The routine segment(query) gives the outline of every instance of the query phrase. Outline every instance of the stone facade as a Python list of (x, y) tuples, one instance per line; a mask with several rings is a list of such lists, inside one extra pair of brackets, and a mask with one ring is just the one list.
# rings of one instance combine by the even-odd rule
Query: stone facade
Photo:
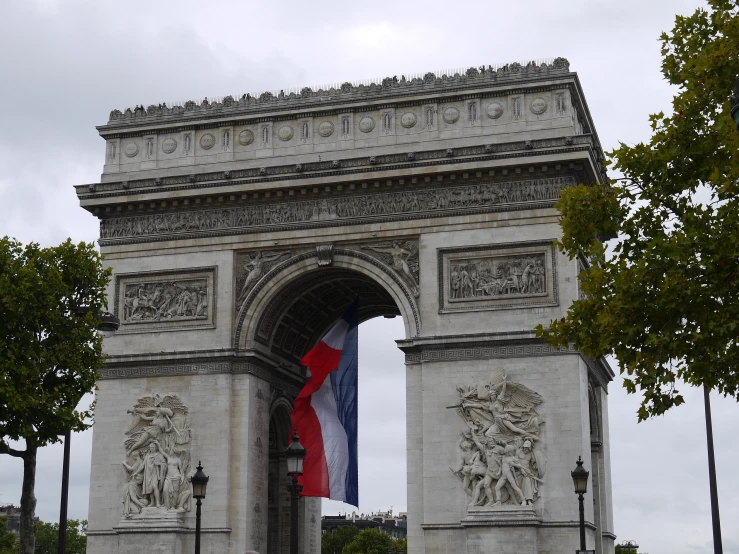
[[(554, 351), (534, 337), (533, 327), (560, 317), (578, 295), (578, 260), (568, 260), (551, 245), (560, 233), (554, 204), (562, 188), (579, 183), (603, 185), (602, 154), (578, 79), (563, 59), (551, 63), (474, 68), (456, 75), (429, 74), (315, 91), (309, 89), (111, 112), (110, 122), (98, 129), (106, 144), (102, 181), (76, 187), (81, 206), (101, 218), (101, 248), (114, 271), (108, 299), (122, 321), (121, 330), (104, 344), (109, 357), (99, 385), (93, 452), (88, 550), (95, 554), (190, 551), (195, 517), (177, 483), (157, 481), (153, 467), (171, 476), (200, 460), (211, 477), (203, 515), (203, 552), (240, 554), (249, 550), (270, 554), (288, 551), (289, 524), (283, 452), (288, 441), (290, 405), (306, 376), (298, 361), (356, 296), (360, 296), (360, 320), (401, 314), (407, 335), (397, 343), (406, 353), (409, 553), (481, 554), (492, 549), (557, 554), (577, 549), (577, 506), (569, 474), (579, 454), (591, 470), (593, 503), (585, 503), (589, 545), (600, 554), (613, 553), (607, 399), (611, 368), (572, 350)], [(320, 500), (303, 499), (300, 520), (301, 553), (320, 552)], [(169, 503), (159, 508), (152, 487), (158, 482)]]

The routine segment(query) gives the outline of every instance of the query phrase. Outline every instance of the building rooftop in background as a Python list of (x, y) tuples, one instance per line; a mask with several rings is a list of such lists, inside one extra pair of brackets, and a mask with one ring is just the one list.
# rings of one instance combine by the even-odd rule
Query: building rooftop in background
[(404, 512), (393, 516), (391, 511), (385, 512), (382, 511), (365, 514), (358, 514), (354, 512), (351, 514), (327, 515), (322, 517), (321, 526), (322, 533), (331, 532), (340, 527), (347, 526), (355, 526), (361, 530), (373, 528), (394, 538), (406, 538), (407, 534), (407, 517)]

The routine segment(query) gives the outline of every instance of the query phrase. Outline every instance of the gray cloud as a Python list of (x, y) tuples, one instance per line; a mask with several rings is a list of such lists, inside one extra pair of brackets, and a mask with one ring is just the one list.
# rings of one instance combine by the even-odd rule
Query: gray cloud
[[(669, 109), (672, 91), (661, 78), (658, 34), (672, 27), (675, 13), (687, 14), (703, 3), (697, 0), (574, 0), (566, 3), (534, 0), (522, 8), (479, 0), (456, 6), (436, 0), (423, 3), (380, 0), (370, 3), (331, 1), (262, 3), (182, 1), (177, 2), (40, 0), (4, 3), (0, 23), (0, 233), (52, 245), (71, 235), (75, 240), (96, 240), (97, 220), (78, 207), (72, 185), (98, 181), (103, 166), (104, 144), (95, 131), (114, 108), (324, 83), (551, 56), (567, 56), (579, 74), (604, 148), (648, 138), (648, 113)], [(701, 391), (685, 387), (687, 404), (658, 419), (636, 425), (637, 398), (626, 396), (618, 380), (609, 388), (615, 528), (620, 540), (635, 539), (646, 552), (680, 554), (710, 550), (711, 532)], [(406, 507), (404, 359), (392, 341), (404, 337), (401, 320), (367, 322), (360, 327), (360, 511)], [(725, 552), (739, 554), (739, 531), (730, 522), (739, 520), (737, 465), (739, 461), (739, 410), (736, 401), (714, 398), (716, 452)], [(57, 520), (61, 469), (60, 444), (41, 451), (38, 470), (38, 515), (45, 520)], [(73, 436), (70, 517), (86, 518), (91, 432)], [(0, 502), (19, 502), (22, 468), (18, 460), (0, 455)], [(333, 513), (344, 507), (325, 501), (324, 512)]]

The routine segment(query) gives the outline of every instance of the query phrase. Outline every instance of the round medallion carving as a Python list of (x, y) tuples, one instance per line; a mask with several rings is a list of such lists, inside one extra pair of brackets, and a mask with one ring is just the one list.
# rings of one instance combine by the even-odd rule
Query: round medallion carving
[(135, 142), (129, 142), (125, 147), (124, 151), (126, 156), (130, 158), (134, 157), (138, 154), (139, 150), (139, 145)]
[(499, 102), (494, 102), (489, 104), (486, 111), (489, 118), (492, 119), (496, 119), (500, 118), (503, 113), (503, 107)]
[(254, 140), (254, 133), (250, 130), (242, 130), (238, 136), (238, 140), (240, 144), (245, 146), (251, 144)]
[(537, 115), (543, 114), (547, 109), (547, 105), (546, 101), (542, 98), (537, 98), (532, 101), (530, 108), (533, 113)]
[(200, 145), (203, 149), (208, 150), (212, 148), (215, 144), (215, 135), (209, 133), (203, 134), (200, 139)]
[(318, 134), (323, 137), (328, 137), (332, 135), (334, 131), (334, 126), (332, 122), (328, 121), (323, 121), (318, 127)]
[(449, 107), (444, 110), (443, 114), (443, 118), (446, 123), (452, 124), (458, 121), (460, 116), (460, 112), (457, 108), (453, 107)]
[(177, 142), (174, 138), (170, 138), (165, 139), (162, 143), (162, 149), (164, 153), (171, 154), (176, 150), (177, 146)]
[(368, 133), (372, 131), (375, 126), (375, 122), (373, 118), (368, 115), (360, 120), (359, 125), (360, 131), (364, 133)]
[(283, 141), (289, 141), (293, 137), (294, 133), (293, 128), (289, 125), (283, 125), (278, 131), (278, 138)]
[(416, 124), (418, 119), (415, 113), (409, 112), (403, 114), (401, 118), (401, 125), (405, 128), (413, 128)]

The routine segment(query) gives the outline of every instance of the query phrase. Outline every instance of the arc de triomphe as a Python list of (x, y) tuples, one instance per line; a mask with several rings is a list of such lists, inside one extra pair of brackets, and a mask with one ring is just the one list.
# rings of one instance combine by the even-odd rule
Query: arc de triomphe
[[(109, 554), (192, 552), (195, 518), (187, 479), (200, 459), (211, 477), (203, 515), (204, 553), (288, 552), (289, 514), (283, 451), (288, 442), (290, 404), (306, 376), (298, 362), (356, 296), (360, 300), (360, 322), (378, 316), (402, 316), (406, 333), (397, 343), (406, 355), (408, 541), (410, 553), (480, 554), (489, 552), (572, 553), (578, 546), (578, 507), (569, 474), (580, 454), (591, 474), (586, 513), (588, 545), (599, 553), (613, 553), (607, 386), (614, 374), (604, 361), (588, 359), (575, 350), (553, 350), (535, 337), (534, 326), (561, 317), (578, 294), (578, 269), (586, 260), (568, 260), (552, 246), (560, 231), (554, 204), (562, 188), (579, 183), (604, 186), (603, 155), (579, 81), (564, 58), (548, 63), (475, 68), (452, 75), (437, 73), (328, 87), (118, 110), (98, 130), (105, 141), (105, 165), (100, 183), (76, 186), (81, 206), (100, 218), (100, 247), (114, 271), (108, 302), (123, 324), (105, 344), (108, 357), (98, 391), (93, 443), (88, 553)], [(320, 500), (301, 500), (301, 552), (320, 553)]]

